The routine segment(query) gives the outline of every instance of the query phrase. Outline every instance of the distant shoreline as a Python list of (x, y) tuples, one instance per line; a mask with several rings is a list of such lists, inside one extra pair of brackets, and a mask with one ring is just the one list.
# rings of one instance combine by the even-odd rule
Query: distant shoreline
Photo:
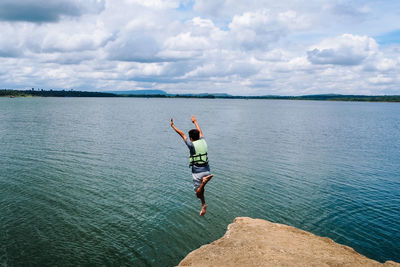
[(99, 92), (56, 90), (22, 90), (0, 89), (0, 97), (126, 97), (149, 98), (183, 98), (228, 99), (260, 99), (283, 100), (305, 100), (328, 101), (346, 101), (369, 102), (400, 102), (400, 95), (351, 95), (329, 94), (308, 95), (298, 96), (280, 96), (276, 95), (258, 96), (236, 96), (225, 94), (170, 94), (160, 91), (163, 93), (146, 93), (146, 91), (128, 91), (136, 93), (129, 93), (125, 94), (120, 92), (116, 93), (108, 92)]

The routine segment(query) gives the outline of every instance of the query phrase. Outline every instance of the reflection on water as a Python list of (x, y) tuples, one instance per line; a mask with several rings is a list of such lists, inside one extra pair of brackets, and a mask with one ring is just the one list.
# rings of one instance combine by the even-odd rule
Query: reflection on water
[[(400, 105), (389, 103), (365, 103), (247, 100), (191, 99), (18, 98), (13, 99), (0, 99), (0, 263), (7, 265), (134, 265), (170, 266), (176, 264), (189, 252), (224, 235), (227, 226), (236, 216), (248, 216), (291, 225), (351, 246), (364, 255), (380, 261), (392, 260), (399, 261), (400, 181)], [(200, 204), (193, 194), (186, 147), (169, 126), (169, 117), (174, 117), (176, 125), (188, 131), (192, 126), (190, 117), (193, 113), (197, 116), (208, 142), (212, 172), (216, 175), (206, 187), (207, 215), (203, 218), (198, 216)]]

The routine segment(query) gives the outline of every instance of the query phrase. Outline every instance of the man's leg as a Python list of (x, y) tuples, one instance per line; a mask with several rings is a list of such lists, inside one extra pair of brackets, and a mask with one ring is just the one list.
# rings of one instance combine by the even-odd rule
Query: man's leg
[(206, 213), (206, 209), (207, 207), (205, 203), (204, 192), (204, 187), (203, 185), (203, 189), (199, 191), (198, 189), (196, 192), (196, 196), (200, 199), (202, 204), (202, 208), (200, 212), (200, 216), (202, 216)]
[(206, 213), (206, 209), (207, 207), (205, 203), (204, 192), (204, 188), (205, 186), (208, 182), (213, 176), (211, 173), (210, 175), (203, 177), (202, 182), (198, 189), (196, 191), (196, 196), (200, 199), (202, 204), (202, 208), (200, 212), (200, 214), (201, 216), (205, 214)]
[(210, 174), (210, 175), (203, 177), (202, 183), (201, 184), (197, 190), (196, 191), (196, 195), (197, 193), (197, 192), (204, 191), (204, 188), (205, 186), (208, 182), (213, 176), (213, 174)]

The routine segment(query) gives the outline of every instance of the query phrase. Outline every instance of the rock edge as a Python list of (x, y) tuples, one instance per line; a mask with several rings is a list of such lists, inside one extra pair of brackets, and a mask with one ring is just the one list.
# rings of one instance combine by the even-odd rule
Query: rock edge
[(392, 261), (388, 261), (383, 264), (368, 258), (358, 253), (353, 249), (347, 246), (341, 245), (326, 237), (320, 237), (308, 232), (286, 225), (274, 223), (260, 219), (254, 219), (246, 217), (238, 217), (228, 226), (228, 230), (223, 237), (190, 253), (180, 262), (179, 266), (395, 266), (400, 267), (400, 264)]

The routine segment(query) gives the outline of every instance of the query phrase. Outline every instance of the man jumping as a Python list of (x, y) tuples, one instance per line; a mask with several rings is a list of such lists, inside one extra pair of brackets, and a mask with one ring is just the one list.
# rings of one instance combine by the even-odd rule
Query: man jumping
[(205, 203), (204, 192), (204, 188), (207, 183), (213, 176), (210, 172), (210, 168), (208, 162), (207, 146), (206, 142), (203, 137), (203, 134), (199, 126), (196, 118), (192, 115), (191, 119), (197, 129), (193, 129), (188, 132), (189, 138), (180, 130), (175, 126), (172, 117), (171, 120), (171, 126), (182, 138), (188, 147), (190, 151), (190, 165), (192, 169), (192, 174), (194, 189), (196, 196), (200, 199), (202, 204), (202, 208), (199, 215), (203, 216), (206, 212), (207, 207)]

